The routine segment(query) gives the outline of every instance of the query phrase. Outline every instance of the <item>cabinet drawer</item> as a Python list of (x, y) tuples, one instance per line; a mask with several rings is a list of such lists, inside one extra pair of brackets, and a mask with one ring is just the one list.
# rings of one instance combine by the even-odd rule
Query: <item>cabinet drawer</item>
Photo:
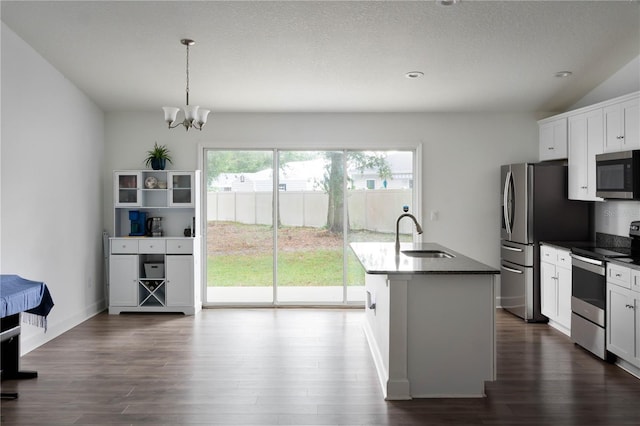
[(140, 240), (138, 249), (140, 253), (165, 253), (165, 239), (147, 239), (145, 240)]
[(166, 250), (167, 254), (193, 254), (193, 239), (178, 239), (176, 240), (167, 240), (167, 245)]
[(557, 250), (557, 264), (564, 267), (571, 268), (571, 260), (570, 253), (569, 251), (561, 250)]
[(557, 253), (556, 249), (545, 245), (541, 245), (540, 250), (540, 256), (541, 260), (551, 263), (556, 263), (557, 257)]
[(607, 266), (607, 282), (609, 282), (630, 289), (631, 287), (631, 269), (629, 268), (609, 263)]
[(138, 241), (134, 239), (111, 239), (111, 254), (136, 254), (138, 251)]

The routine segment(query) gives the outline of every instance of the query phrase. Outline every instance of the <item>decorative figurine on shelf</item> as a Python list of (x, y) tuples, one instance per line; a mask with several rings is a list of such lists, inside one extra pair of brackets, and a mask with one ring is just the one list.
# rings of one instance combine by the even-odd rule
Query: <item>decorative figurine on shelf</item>
[(166, 145), (159, 146), (156, 141), (153, 149), (147, 152), (147, 157), (145, 160), (145, 164), (148, 168), (150, 165), (153, 170), (164, 170), (166, 166), (166, 162), (172, 163), (170, 153)]

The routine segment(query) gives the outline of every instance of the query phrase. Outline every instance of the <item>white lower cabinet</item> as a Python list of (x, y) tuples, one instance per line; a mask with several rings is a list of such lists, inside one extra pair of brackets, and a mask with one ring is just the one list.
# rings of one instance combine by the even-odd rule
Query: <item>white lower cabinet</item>
[(542, 260), (540, 267), (541, 269), (541, 313), (549, 318), (557, 316), (557, 301), (556, 266), (553, 264)]
[(640, 368), (640, 270), (635, 269), (615, 264), (609, 263), (607, 267), (607, 315), (606, 342), (607, 350), (633, 366)]
[(111, 238), (111, 254), (109, 260), (109, 314), (117, 314), (124, 312), (181, 312), (189, 315), (194, 314), (199, 307), (195, 297), (194, 262), (194, 248), (198, 245), (198, 238), (177, 238), (173, 239), (157, 238), (137, 239)]
[(542, 314), (548, 317), (550, 325), (567, 335), (570, 335), (571, 325), (571, 263), (569, 251), (545, 245), (541, 245), (540, 249), (541, 289), (541, 310)]
[(629, 361), (635, 358), (635, 312), (636, 300), (630, 291), (613, 284), (607, 284), (608, 319), (607, 338), (607, 350)]
[(109, 304), (115, 306), (132, 307), (137, 306), (138, 259), (138, 255), (113, 255), (110, 257), (109, 270), (110, 283), (109, 290)]
[(565, 327), (570, 333), (571, 325), (571, 288), (572, 276), (571, 269), (560, 266), (557, 266), (557, 274), (558, 278), (557, 283), (558, 305), (557, 314), (557, 322)]
[(171, 307), (187, 306), (193, 303), (193, 286), (193, 272), (194, 268), (193, 261), (193, 256), (189, 255), (166, 255), (166, 306)]

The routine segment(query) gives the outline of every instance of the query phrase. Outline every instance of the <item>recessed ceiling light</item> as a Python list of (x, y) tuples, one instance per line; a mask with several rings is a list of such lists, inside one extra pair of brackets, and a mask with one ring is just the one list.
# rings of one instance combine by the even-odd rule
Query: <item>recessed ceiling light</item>
[(410, 79), (415, 79), (420, 78), (424, 76), (424, 73), (419, 71), (413, 71), (405, 73), (405, 76)]
[(558, 72), (554, 73), (555, 77), (562, 78), (568, 77), (572, 75), (572, 72), (570, 71), (560, 71)]
[(451, 6), (456, 4), (460, 2), (462, 0), (436, 0), (436, 2), (438, 5), (445, 6)]

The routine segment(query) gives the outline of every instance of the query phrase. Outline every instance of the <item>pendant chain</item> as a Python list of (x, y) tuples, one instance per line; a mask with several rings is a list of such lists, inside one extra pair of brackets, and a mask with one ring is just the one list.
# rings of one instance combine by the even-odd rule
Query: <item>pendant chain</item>
[(186, 48), (186, 104), (188, 107), (189, 103), (189, 45), (187, 45)]

